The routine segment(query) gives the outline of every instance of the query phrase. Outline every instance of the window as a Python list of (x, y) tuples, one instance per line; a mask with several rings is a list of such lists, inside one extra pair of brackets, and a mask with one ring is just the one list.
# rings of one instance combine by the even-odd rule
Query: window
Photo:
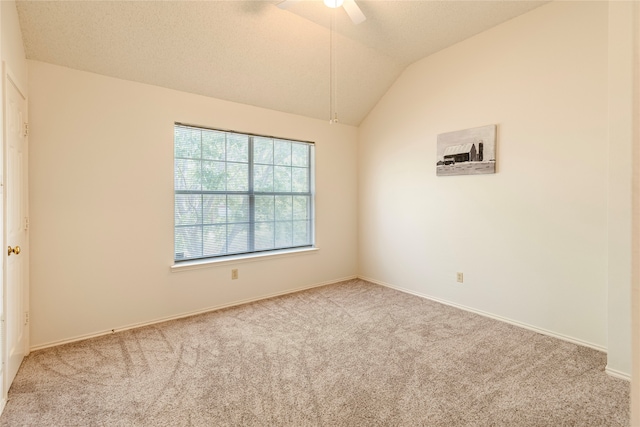
[(314, 229), (313, 224), (313, 144), (304, 142), (201, 128), (176, 124), (174, 130), (175, 248), (175, 262), (181, 261), (313, 246)]

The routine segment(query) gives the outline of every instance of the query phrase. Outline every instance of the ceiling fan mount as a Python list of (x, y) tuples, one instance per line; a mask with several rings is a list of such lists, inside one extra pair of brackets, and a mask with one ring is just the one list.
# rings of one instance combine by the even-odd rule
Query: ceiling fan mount
[[(366, 20), (365, 16), (355, 1), (356, 0), (323, 0), (325, 5), (331, 8), (335, 8), (342, 7), (355, 25), (359, 24)], [(301, 0), (283, 0), (277, 4), (277, 7), (285, 10), (290, 8), (294, 4), (299, 2)]]
[(325, 0), (323, 1), (326, 6), (330, 8), (336, 8), (342, 6), (344, 2), (344, 0)]

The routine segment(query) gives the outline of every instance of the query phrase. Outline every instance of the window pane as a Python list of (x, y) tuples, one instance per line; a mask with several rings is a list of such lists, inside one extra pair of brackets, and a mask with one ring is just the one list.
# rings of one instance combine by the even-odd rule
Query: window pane
[(275, 226), (273, 222), (263, 222), (255, 224), (255, 250), (265, 250), (274, 248), (274, 240)]
[(226, 253), (226, 233), (227, 225), (215, 225), (213, 226), (205, 226), (203, 240), (204, 238), (203, 256), (212, 256), (221, 255)]
[(200, 161), (194, 160), (175, 159), (174, 166), (174, 185), (176, 190), (201, 190), (200, 180), (201, 174), (201, 166)]
[(175, 196), (175, 225), (197, 225), (202, 223), (201, 215), (202, 209), (202, 196), (198, 194), (196, 195), (188, 195), (180, 194)]
[(309, 221), (293, 221), (293, 245), (297, 246), (308, 245), (311, 243), (310, 234), (310, 225)]
[(292, 196), (275, 196), (275, 220), (289, 220), (293, 219), (292, 204)]
[(224, 191), (226, 183), (225, 162), (211, 161), (202, 161), (202, 189), (206, 191)]
[(221, 132), (202, 130), (202, 158), (205, 159), (225, 161), (225, 134)]
[(227, 195), (227, 218), (229, 223), (245, 222), (249, 222), (249, 196), (243, 195)]
[(254, 163), (265, 164), (273, 164), (273, 140), (269, 138), (254, 137), (253, 141), (254, 145)]
[(275, 222), (275, 239), (276, 247), (280, 248), (285, 247), (292, 246), (293, 238), (293, 231), (292, 227), (293, 223), (292, 221), (287, 221), (283, 222)]
[(293, 196), (293, 219), (300, 220), (304, 220), (309, 219), (309, 196)]
[(177, 227), (175, 231), (175, 260), (184, 259), (197, 258), (202, 256), (202, 227), (199, 226), (195, 227)]
[(201, 131), (197, 129), (186, 128), (182, 127), (175, 127), (174, 134), (174, 153), (176, 158), (188, 158), (197, 159), (201, 157)]
[(255, 221), (273, 221), (275, 217), (274, 212), (274, 196), (255, 196)]
[(309, 166), (309, 146), (305, 144), (300, 144), (292, 143), (292, 166), (307, 167)]
[(227, 222), (227, 216), (226, 195), (203, 195), (203, 224), (221, 224)]
[(274, 191), (279, 192), (291, 192), (291, 167), (274, 166)]
[(248, 162), (248, 136), (244, 135), (228, 133), (227, 136), (227, 161), (238, 162)]
[(306, 168), (292, 168), (292, 192), (309, 192), (308, 171), (310, 171)]
[(291, 143), (286, 141), (274, 140), (274, 164), (278, 165), (282, 165), (291, 166)]
[(248, 191), (248, 164), (236, 163), (227, 163), (227, 191)]
[(248, 252), (249, 248), (248, 243), (249, 228), (249, 224), (233, 224), (228, 226), (227, 230), (228, 253)]
[(273, 166), (263, 165), (254, 165), (254, 191), (259, 192), (273, 192)]

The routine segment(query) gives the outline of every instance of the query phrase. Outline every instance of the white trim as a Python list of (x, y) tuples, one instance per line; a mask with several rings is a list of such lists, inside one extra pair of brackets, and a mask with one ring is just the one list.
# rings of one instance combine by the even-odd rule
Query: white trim
[(219, 266), (234, 263), (245, 263), (249, 262), (260, 261), (266, 258), (275, 258), (306, 254), (312, 252), (320, 251), (318, 247), (313, 247), (309, 248), (293, 249), (239, 255), (235, 256), (226, 256), (222, 258), (213, 258), (201, 260), (186, 261), (174, 264), (170, 268), (171, 272), (177, 272), (181, 271), (206, 268)]
[[(1, 210), (2, 214), (2, 222), (0, 226), (2, 229), (2, 235), (1, 237), (3, 248), (7, 245), (7, 234), (6, 213), (7, 199), (5, 190), (6, 176), (6, 169), (5, 165), (6, 159), (6, 112), (4, 107), (6, 102), (7, 84), (7, 71), (8, 67), (5, 61), (2, 61), (2, 81), (0, 84), (2, 88), (1, 93), (1, 104), (2, 110), (0, 114), (2, 126), (0, 137), (2, 141), (0, 156), (0, 164), (2, 168), (2, 172), (0, 172), (0, 185), (2, 188)], [(7, 261), (4, 255), (2, 257), (2, 271), (0, 275), (2, 282), (2, 303), (0, 329), (1, 340), (0, 347), (1, 372), (0, 379), (0, 390), (2, 401), (2, 412), (8, 396), (8, 389), (6, 377), (8, 353), (7, 346), (8, 342), (7, 337), (6, 317), (7, 309), (7, 273)]]
[(281, 296), (298, 292), (305, 290), (351, 280), (359, 278), (357, 275), (354, 275), (328, 281), (300, 287), (285, 291), (268, 294), (257, 297), (232, 302), (176, 315), (164, 317), (149, 321), (136, 323), (116, 328), (78, 336), (71, 338), (47, 343), (33, 347), (29, 350), (34, 351), (93, 338), (114, 333), (179, 319), (193, 316), (249, 303)]
[(607, 365), (605, 369), (605, 372), (609, 375), (616, 378), (625, 380), (630, 382), (631, 381), (631, 377), (630, 375), (617, 370), (611, 368)]
[(420, 297), (453, 307), (507, 323), (545, 335), (560, 339), (564, 341), (598, 350), (607, 353), (606, 347), (571, 337), (541, 328), (517, 321), (487, 312), (462, 305), (425, 294), (393, 285), (377, 280), (363, 276), (359, 276), (359, 278), (366, 281)]

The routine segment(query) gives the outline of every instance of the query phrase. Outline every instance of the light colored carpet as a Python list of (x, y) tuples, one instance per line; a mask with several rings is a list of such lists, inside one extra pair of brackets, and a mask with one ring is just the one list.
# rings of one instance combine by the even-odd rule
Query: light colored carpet
[(448, 426), (625, 426), (629, 424), (629, 383), (605, 375), (606, 354), (356, 279), (354, 280), (246, 305), (34, 352), (26, 358), (10, 391), (8, 404), (0, 420), (0, 426)]

